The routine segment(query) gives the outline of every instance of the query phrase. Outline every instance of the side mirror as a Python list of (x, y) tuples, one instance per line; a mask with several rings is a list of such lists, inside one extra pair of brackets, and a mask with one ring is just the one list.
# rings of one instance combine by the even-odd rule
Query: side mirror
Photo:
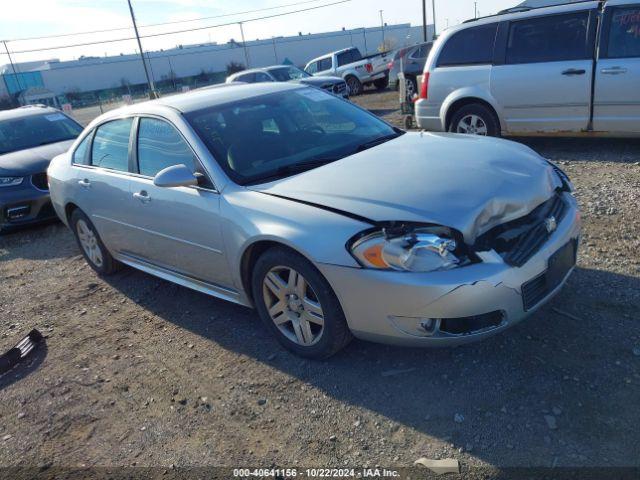
[(165, 168), (157, 173), (153, 180), (154, 185), (161, 187), (198, 186), (198, 180), (192, 171), (183, 164), (179, 164)]

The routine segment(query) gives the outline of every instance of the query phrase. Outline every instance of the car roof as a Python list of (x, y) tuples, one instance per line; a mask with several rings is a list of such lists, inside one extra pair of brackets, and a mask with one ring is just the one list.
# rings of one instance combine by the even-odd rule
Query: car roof
[(597, 8), (601, 2), (598, 0), (586, 0), (541, 7), (537, 7), (519, 11), (500, 13), (494, 15), (467, 20), (461, 24), (448, 28), (443, 32), (449, 36), (455, 32), (476, 26), (491, 24), (499, 22), (522, 19), (545, 15), (566, 13)]
[(313, 88), (301, 84), (282, 82), (248, 83), (227, 83), (210, 86), (184, 93), (168, 96), (123, 107), (107, 112), (99, 117), (100, 121), (107, 118), (112, 118), (121, 116), (151, 113), (168, 108), (184, 113), (188, 113), (193, 111), (216, 106), (278, 92), (307, 88)]
[(40, 115), (46, 113), (60, 113), (60, 111), (54, 108), (42, 105), (29, 105), (27, 106), (21, 107), (9, 110), (0, 111), (0, 121), (27, 117), (31, 116)]

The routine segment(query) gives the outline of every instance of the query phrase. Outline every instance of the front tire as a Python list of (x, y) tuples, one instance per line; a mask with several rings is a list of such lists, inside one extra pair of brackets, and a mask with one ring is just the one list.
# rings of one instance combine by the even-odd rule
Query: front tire
[(336, 353), (347, 345), (352, 338), (344, 314), (337, 298), (328, 282), (310, 262), (300, 255), (285, 248), (274, 248), (265, 252), (256, 262), (252, 276), (252, 289), (255, 306), (262, 320), (281, 345), (300, 356), (315, 359), (326, 358)]
[(100, 238), (94, 226), (87, 216), (80, 209), (75, 209), (71, 215), (70, 220), (71, 227), (79, 247), (85, 259), (92, 269), (96, 271), (99, 275), (109, 275), (116, 272), (120, 268), (121, 264), (115, 260), (106, 248)]
[(484, 105), (477, 103), (466, 105), (459, 109), (453, 114), (449, 128), (449, 132), (485, 136), (491, 136), (495, 137), (500, 136), (500, 127), (499, 122), (494, 112)]

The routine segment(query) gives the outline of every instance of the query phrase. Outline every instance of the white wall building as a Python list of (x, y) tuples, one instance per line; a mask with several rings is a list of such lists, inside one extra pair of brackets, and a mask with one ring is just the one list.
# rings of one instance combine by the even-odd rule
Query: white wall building
[[(145, 52), (145, 56), (149, 59), (150, 72), (155, 82), (174, 76), (178, 78), (197, 75), (202, 72), (224, 72), (231, 61), (247, 65), (246, 56), (250, 67), (256, 67), (282, 63), (286, 61), (303, 67), (310, 59), (328, 52), (351, 46), (358, 47), (363, 54), (376, 52), (382, 44), (383, 34), (387, 45), (393, 48), (409, 45), (422, 41), (422, 27), (400, 24), (381, 27), (357, 29), (248, 41), (244, 49), (241, 43), (231, 41), (224, 45), (216, 44), (190, 45), (165, 51)], [(90, 91), (114, 88), (127, 84), (142, 84), (146, 82), (140, 57), (136, 53), (117, 56), (93, 57), (70, 61), (48, 60), (36, 66), (31, 61), (28, 69), (36, 84), (59, 95), (74, 91)], [(16, 88), (15, 81), (7, 71), (0, 68), (0, 73), (4, 73), (5, 83), (11, 80)], [(16, 63), (16, 68), (22, 75), (24, 65)], [(432, 26), (428, 27), (428, 39), (432, 36)]]

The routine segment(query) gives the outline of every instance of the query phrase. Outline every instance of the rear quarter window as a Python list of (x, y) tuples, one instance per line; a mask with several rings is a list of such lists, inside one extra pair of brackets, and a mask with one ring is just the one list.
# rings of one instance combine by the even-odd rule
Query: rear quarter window
[(615, 8), (611, 17), (611, 22), (607, 50), (607, 56), (610, 58), (619, 58), (640, 57), (640, 6), (626, 8)]
[(460, 31), (452, 35), (446, 42), (439, 56), (437, 63), (438, 67), (465, 65), (486, 64), (491, 64), (493, 60), (493, 55), (495, 40), (497, 29), (497, 24), (490, 24), (481, 26), (468, 28)]
[(591, 56), (587, 45), (589, 11), (584, 11), (567, 14), (547, 16), (516, 21), (510, 25), (507, 44), (506, 59), (506, 64), (514, 64), (548, 62), (586, 59)]

